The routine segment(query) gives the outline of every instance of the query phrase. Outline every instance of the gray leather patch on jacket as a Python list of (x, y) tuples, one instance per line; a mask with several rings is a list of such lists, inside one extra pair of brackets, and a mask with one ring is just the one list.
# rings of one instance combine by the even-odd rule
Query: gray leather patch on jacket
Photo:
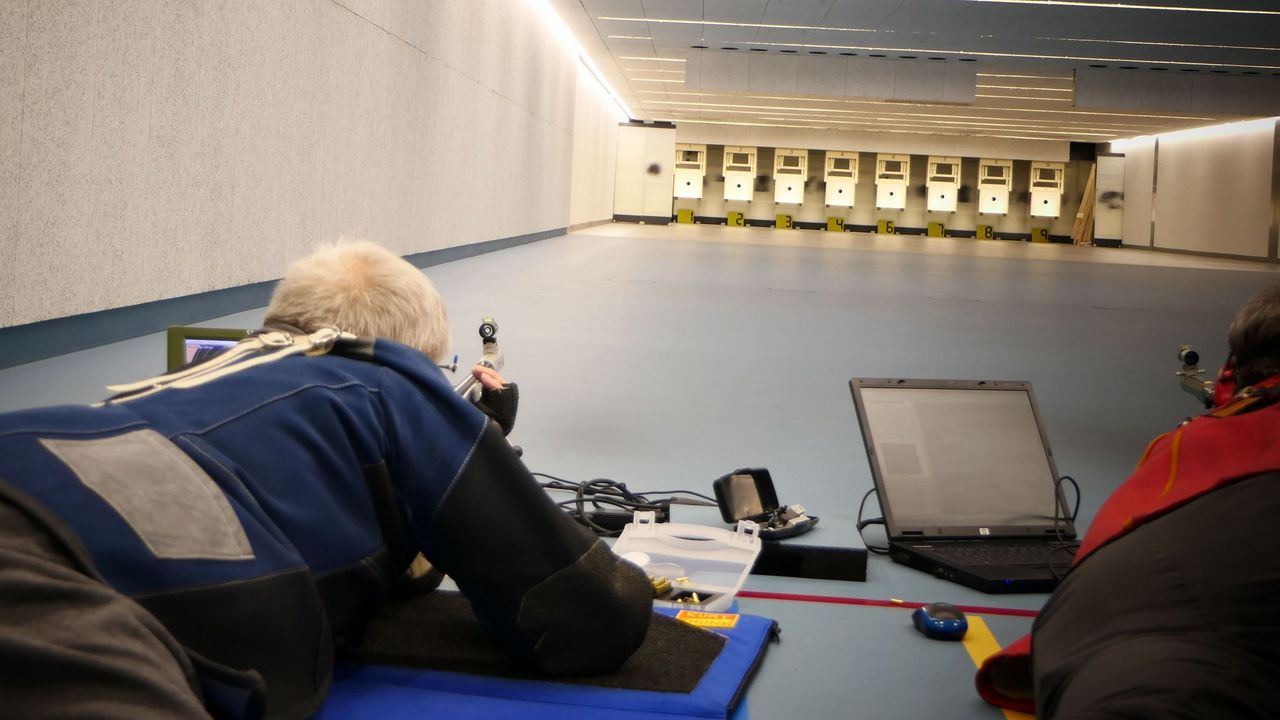
[(250, 560), (254, 555), (242, 525), (216, 482), (179, 448), (154, 430), (145, 429), (106, 438), (88, 440), (40, 439), (41, 444), (68, 466), (84, 484), (108, 503), (135, 532), (158, 559)]

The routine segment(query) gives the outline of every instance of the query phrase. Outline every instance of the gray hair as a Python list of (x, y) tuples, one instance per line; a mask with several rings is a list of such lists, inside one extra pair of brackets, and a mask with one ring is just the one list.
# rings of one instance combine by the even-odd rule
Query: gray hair
[(1236, 361), (1236, 387), (1241, 388), (1250, 386), (1280, 372), (1280, 284), (1259, 292), (1240, 309), (1232, 322), (1228, 334), (1229, 349)]
[(265, 325), (289, 325), (308, 334), (327, 326), (360, 336), (387, 338), (418, 349), (439, 363), (451, 347), (451, 336), (443, 300), (423, 272), (385, 248), (371, 241), (340, 241), (320, 246), (314, 253), (293, 263), (276, 286), (264, 320)]

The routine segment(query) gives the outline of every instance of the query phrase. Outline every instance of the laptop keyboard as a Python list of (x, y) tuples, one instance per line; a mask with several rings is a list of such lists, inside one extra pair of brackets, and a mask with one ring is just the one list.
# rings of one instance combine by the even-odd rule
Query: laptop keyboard
[(1071, 561), (1078, 543), (1059, 543), (1053, 542), (1019, 543), (983, 542), (979, 543), (943, 543), (919, 544), (915, 546), (934, 555), (948, 560), (957, 565), (966, 566), (988, 565), (992, 566), (1011, 565), (1068, 565)]

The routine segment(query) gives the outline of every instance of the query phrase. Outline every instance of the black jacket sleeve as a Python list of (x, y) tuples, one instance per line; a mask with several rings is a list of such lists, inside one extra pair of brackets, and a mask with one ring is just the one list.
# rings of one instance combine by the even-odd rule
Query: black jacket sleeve
[(614, 555), (609, 548), (557, 507), (529, 473), (495, 425), (488, 425), (448, 495), (437, 509), (429, 528), (424, 551), (430, 561), (453, 578), (469, 599), (479, 619), (507, 639), (514, 651), (552, 675), (600, 675), (618, 668), (644, 640), (652, 610), (652, 589), (642, 571)]

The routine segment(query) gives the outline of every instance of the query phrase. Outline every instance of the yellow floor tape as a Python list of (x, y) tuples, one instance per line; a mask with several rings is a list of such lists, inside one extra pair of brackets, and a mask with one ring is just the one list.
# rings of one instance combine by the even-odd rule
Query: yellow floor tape
[[(976, 666), (980, 666), (986, 658), (998, 651), (1001, 647), (982, 618), (975, 615), (968, 615), (968, 630), (962, 642)], [(1006, 720), (1035, 720), (1033, 715), (1007, 709), (1002, 709)]]

